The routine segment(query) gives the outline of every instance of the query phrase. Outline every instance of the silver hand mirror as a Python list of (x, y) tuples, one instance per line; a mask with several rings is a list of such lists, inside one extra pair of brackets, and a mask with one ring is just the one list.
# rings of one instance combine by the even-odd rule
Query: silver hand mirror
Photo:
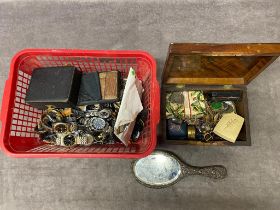
[(220, 165), (217, 165), (201, 167), (192, 166), (181, 161), (178, 157), (171, 153), (166, 151), (156, 150), (150, 155), (144, 158), (137, 160), (132, 163), (132, 169), (137, 181), (144, 185), (148, 187), (157, 188), (162, 188), (167, 187), (176, 183), (183, 178), (187, 176), (194, 175), (199, 175), (204, 176), (215, 179), (224, 179), (227, 175), (227, 171), (225, 167)]

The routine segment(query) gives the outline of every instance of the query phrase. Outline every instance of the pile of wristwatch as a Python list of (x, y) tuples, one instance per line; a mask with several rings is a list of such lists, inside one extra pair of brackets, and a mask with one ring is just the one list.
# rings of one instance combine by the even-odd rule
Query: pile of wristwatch
[(117, 103), (113, 103), (90, 105), (86, 106), (78, 107), (74, 109), (70, 108), (61, 109), (50, 107), (44, 111), (38, 124), (35, 129), (39, 136), (42, 141), (53, 145), (66, 146), (83, 145), (88, 146), (94, 144), (115, 144), (118, 140), (114, 136), (114, 126), (118, 111), (120, 106), (120, 102), (115, 102)]

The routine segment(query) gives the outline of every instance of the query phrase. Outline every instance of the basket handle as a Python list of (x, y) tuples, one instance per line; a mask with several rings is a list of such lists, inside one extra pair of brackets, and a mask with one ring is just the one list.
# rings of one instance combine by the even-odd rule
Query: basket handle
[(5, 113), (7, 112), (9, 99), (9, 94), (8, 94), (10, 86), (10, 80), (6, 80), (3, 94), (2, 99), (2, 106), (0, 112), (0, 121), (3, 122)]
[[(2, 137), (4, 131), (3, 130), (3, 123), (6, 123), (6, 119), (3, 118), (7, 115), (6, 114), (8, 109), (9, 98), (10, 99), (9, 97), (10, 87), (11, 89), (10, 85), (11, 81), (10, 80), (6, 80), (4, 88), (4, 90), (2, 98), (2, 106), (0, 110), (0, 129), (1, 127), (0, 132), (0, 141), (2, 141), (2, 139), (3, 135)], [(0, 149), (1, 151), (1, 147), (0, 145)]]
[(160, 103), (160, 89), (159, 84), (156, 80), (155, 87), (155, 115), (157, 116), (156, 121), (157, 125), (160, 121), (160, 106), (161, 108)]

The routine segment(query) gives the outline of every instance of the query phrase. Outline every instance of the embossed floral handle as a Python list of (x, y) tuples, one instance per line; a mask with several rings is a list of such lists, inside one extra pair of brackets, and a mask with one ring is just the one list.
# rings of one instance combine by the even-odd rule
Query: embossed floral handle
[(215, 179), (222, 179), (226, 178), (227, 174), (227, 170), (224, 166), (220, 165), (207, 166), (203, 167), (192, 166), (187, 164), (183, 163), (182, 168), (182, 174), (185, 176), (195, 175), (199, 175)]

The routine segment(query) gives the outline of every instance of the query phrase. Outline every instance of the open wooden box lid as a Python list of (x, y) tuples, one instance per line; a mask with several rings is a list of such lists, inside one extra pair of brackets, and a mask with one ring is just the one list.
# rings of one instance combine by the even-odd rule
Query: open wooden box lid
[(280, 54), (280, 43), (266, 44), (202, 44), (180, 43), (171, 43), (169, 49), (168, 56), (166, 61), (162, 80), (163, 84), (185, 84), (202, 85), (200, 84), (209, 85), (240, 85), (247, 84), (273, 62)]

